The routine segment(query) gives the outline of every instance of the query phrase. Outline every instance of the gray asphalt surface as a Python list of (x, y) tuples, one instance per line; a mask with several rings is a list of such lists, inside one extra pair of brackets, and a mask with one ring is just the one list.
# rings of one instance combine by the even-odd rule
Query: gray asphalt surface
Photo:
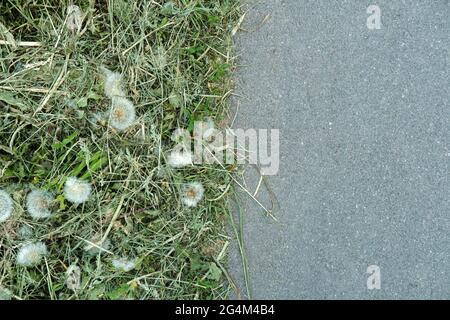
[[(236, 75), (239, 97), (234, 100), (237, 110), (236, 128), (281, 128), (281, 161), (279, 174), (267, 179), (279, 202), (278, 223), (264, 216), (260, 207), (243, 194), (245, 214), (244, 232), (253, 298), (258, 299), (432, 299), (450, 298), (450, 115), (449, 92), (450, 5), (448, 0), (376, 0), (382, 12), (382, 26), (380, 30), (368, 30), (366, 8), (375, 1), (351, 0), (263, 0), (250, 9), (237, 40), (240, 67)], [(381, 272), (381, 290), (368, 290), (366, 269), (369, 265), (379, 265)], [(243, 279), (240, 257), (234, 250), (230, 263), (231, 274), (242, 289)], [(246, 183), (250, 190), (255, 190), (258, 178), (253, 169), (249, 168)], [(257, 196), (263, 204), (270, 206), (268, 193), (264, 188)]]

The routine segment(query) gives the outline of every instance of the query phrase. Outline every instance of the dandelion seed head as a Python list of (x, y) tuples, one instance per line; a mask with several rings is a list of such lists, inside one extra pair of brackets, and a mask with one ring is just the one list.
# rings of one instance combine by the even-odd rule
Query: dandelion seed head
[(119, 259), (114, 259), (111, 261), (113, 266), (115, 269), (123, 271), (128, 272), (135, 268), (135, 262), (136, 261), (125, 258), (117, 258)]
[(7, 220), (11, 216), (13, 209), (13, 202), (9, 194), (3, 190), (0, 189), (0, 223), (1, 223)]
[(69, 201), (75, 204), (79, 204), (83, 203), (87, 201), (91, 193), (92, 188), (90, 184), (83, 180), (79, 179), (75, 177), (70, 177), (65, 181), (64, 192), (64, 197)]
[(104, 92), (106, 96), (110, 98), (119, 97), (125, 97), (126, 95), (123, 89), (122, 78), (123, 78), (121, 74), (116, 72), (112, 72), (106, 69), (104, 69), (105, 76), (104, 87)]
[(69, 5), (67, 8), (67, 15), (66, 26), (68, 30), (72, 32), (76, 32), (80, 31), (82, 24), (83, 19), (83, 15), (80, 9), (77, 5)]
[(17, 255), (16, 261), (19, 265), (27, 267), (33, 266), (37, 264), (41, 261), (42, 257), (47, 254), (47, 249), (46, 245), (42, 242), (38, 242), (34, 243), (30, 243), (25, 245), (21, 247)]
[(51, 211), (51, 207), (54, 200), (54, 197), (52, 193), (45, 191), (36, 189), (30, 192), (27, 197), (26, 204), (27, 210), (30, 215), (33, 219), (42, 219), (50, 217), (52, 213)]
[(203, 185), (199, 182), (194, 182), (190, 183), (187, 183), (182, 186), (182, 192), (181, 199), (184, 204), (189, 207), (196, 207), (198, 203), (202, 200), (204, 193), (204, 189)]
[(76, 265), (70, 265), (66, 272), (66, 285), (68, 289), (75, 291), (79, 289), (81, 285), (81, 269)]
[(193, 156), (191, 152), (185, 151), (179, 151), (175, 150), (170, 152), (167, 159), (167, 162), (171, 168), (180, 168), (188, 166), (193, 164)]
[(135, 112), (135, 108), (132, 102), (125, 98), (121, 97), (114, 97), (112, 100), (112, 104), (110, 112), (110, 117), (109, 121), (111, 126), (115, 129), (121, 131), (125, 130), (132, 125), (135, 120), (136, 115)]

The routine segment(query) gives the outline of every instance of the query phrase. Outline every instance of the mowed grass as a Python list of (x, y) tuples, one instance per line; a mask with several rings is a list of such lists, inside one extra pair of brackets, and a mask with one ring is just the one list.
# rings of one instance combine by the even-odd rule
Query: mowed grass
[[(0, 290), (16, 299), (224, 299), (229, 290), (224, 267), (227, 249), (230, 239), (224, 228), (229, 218), (228, 197), (234, 166), (198, 165), (175, 170), (166, 165), (165, 154), (175, 144), (170, 138), (176, 128), (192, 129), (195, 121), (211, 117), (218, 124), (227, 118), (228, 99), (232, 86), (230, 75), (233, 65), (231, 33), (239, 18), (237, 0), (180, 0), (176, 1), (86, 0), (74, 1), (85, 15), (80, 31), (70, 32), (66, 26), (67, 1), (47, 0), (7, 0), (0, 3), (0, 122), (0, 188), (8, 192), (14, 200), (14, 211), (10, 219), (0, 224)], [(125, 92), (136, 107), (136, 121), (132, 127), (124, 131), (114, 131), (99, 115), (109, 111), (111, 100), (104, 96), (102, 66), (122, 74)], [(51, 191), (57, 197), (51, 218), (35, 221), (28, 215), (25, 204), (27, 192), (37, 188)], [(91, 182), (93, 190), (89, 201), (80, 205), (71, 204), (63, 196), (63, 183), (71, 175)], [(41, 241), (47, 245), (48, 253), (39, 265), (27, 268), (16, 264), (16, 256), (20, 247), (28, 241)], [(196, 208), (188, 208), (180, 202), (180, 187), (183, 182), (203, 182), (205, 197)], [(81, 271), (81, 286), (77, 291), (66, 286), (66, 270), (71, 265), (78, 265)], [(116, 257), (129, 257), (136, 261), (136, 267), (128, 272), (116, 270), (110, 261)], [(111, 245), (100, 254), (89, 254), (84, 248), (92, 241), (106, 237)]]

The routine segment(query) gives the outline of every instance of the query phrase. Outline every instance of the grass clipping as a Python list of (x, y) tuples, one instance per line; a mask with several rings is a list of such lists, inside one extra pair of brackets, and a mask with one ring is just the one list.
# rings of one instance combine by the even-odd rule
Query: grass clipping
[[(174, 169), (167, 165), (165, 154), (174, 145), (170, 137), (177, 127), (192, 130), (193, 122), (209, 117), (219, 122), (227, 117), (227, 98), (231, 89), (230, 69), (233, 64), (231, 34), (238, 18), (236, 0), (130, 1), (126, 0), (98, 1), (10, 0), (0, 3), (0, 160), (0, 187), (4, 200), (4, 221), (0, 223), (0, 296), (19, 299), (210, 299), (225, 298), (229, 290), (222, 267), (228, 241), (224, 227), (228, 212), (227, 197), (223, 196), (229, 188), (231, 167), (200, 165)], [(183, 205), (181, 193), (184, 183), (202, 183), (203, 199), (194, 207)]]

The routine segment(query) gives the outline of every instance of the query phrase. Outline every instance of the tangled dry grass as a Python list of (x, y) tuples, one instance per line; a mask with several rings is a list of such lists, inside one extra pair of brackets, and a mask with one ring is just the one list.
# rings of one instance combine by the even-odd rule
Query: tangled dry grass
[[(227, 99), (231, 91), (230, 71), (233, 66), (231, 33), (239, 17), (237, 0), (183, 0), (171, 1), (87, 0), (73, 1), (79, 11), (64, 0), (7, 0), (0, 3), (0, 176), (0, 187), (13, 198), (12, 216), (0, 225), (0, 295), (23, 299), (208, 299), (225, 298), (229, 289), (223, 265), (230, 240), (223, 228), (228, 217), (227, 191), (232, 181), (230, 176), (233, 166), (201, 165), (175, 169), (166, 165), (166, 152), (174, 146), (170, 136), (177, 127), (191, 130), (194, 122), (209, 117), (218, 123), (227, 117)], [(135, 106), (135, 119), (126, 130), (115, 130), (105, 115), (111, 107), (111, 99), (104, 94), (105, 69), (121, 74), (124, 95)], [(28, 214), (26, 206), (27, 193), (36, 189), (48, 191), (54, 195), (50, 218), (35, 220)], [(76, 204), (70, 202), (64, 194), (64, 184), (70, 176), (89, 182), (92, 188), (88, 201)], [(18, 251), (27, 243), (44, 243), (47, 251), (36, 265), (25, 267), (17, 263)], [(200, 182), (204, 187), (204, 197), (196, 207), (184, 206), (179, 195), (185, 182)]]

